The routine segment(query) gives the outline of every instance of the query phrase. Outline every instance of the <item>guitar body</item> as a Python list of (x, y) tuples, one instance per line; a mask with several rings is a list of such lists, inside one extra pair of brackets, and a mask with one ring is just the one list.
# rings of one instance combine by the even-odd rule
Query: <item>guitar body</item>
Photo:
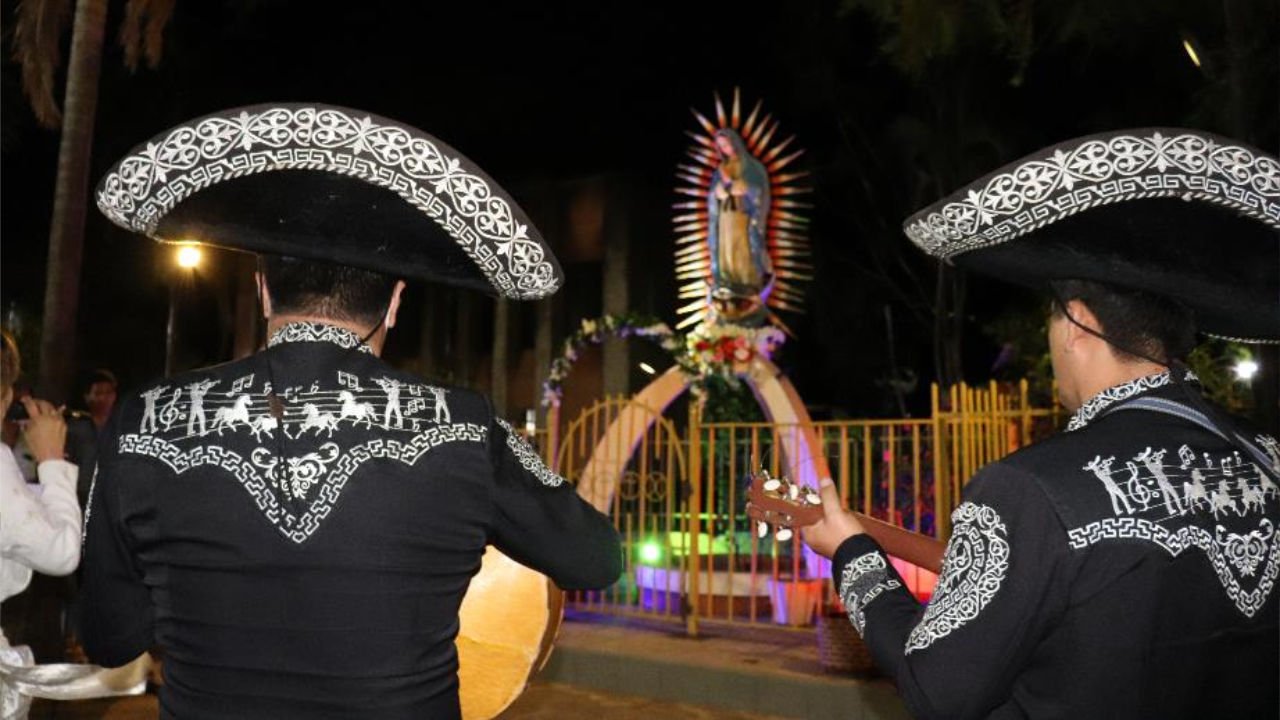
[(460, 699), (463, 718), (467, 720), (486, 720), (502, 712), (522, 693), (532, 675), (546, 662), (560, 625), (563, 609), (563, 594), (545, 576), (514, 561), (493, 547), (488, 547), (483, 557), (481, 569), (471, 582), (460, 609), (460, 628), (456, 642), (459, 664)]

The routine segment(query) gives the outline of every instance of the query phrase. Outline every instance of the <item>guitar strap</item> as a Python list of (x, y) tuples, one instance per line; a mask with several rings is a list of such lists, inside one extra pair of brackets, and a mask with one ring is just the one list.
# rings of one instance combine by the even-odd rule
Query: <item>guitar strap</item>
[(1259, 468), (1263, 472), (1274, 480), (1280, 480), (1280, 471), (1273, 464), (1273, 460), (1260, 448), (1254, 443), (1233, 430), (1228, 434), (1199, 410), (1188, 405), (1170, 399), (1151, 397), (1141, 397), (1112, 408), (1111, 412), (1122, 410), (1144, 410), (1162, 413), (1180, 418), (1206, 429), (1236, 447), (1244, 451)]

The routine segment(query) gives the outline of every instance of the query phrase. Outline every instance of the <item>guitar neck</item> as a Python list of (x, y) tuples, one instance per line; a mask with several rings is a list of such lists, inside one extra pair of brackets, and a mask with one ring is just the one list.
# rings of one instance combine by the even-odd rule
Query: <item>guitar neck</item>
[(945, 546), (942, 542), (932, 537), (909, 531), (863, 514), (854, 512), (869, 536), (875, 540), (887, 553), (935, 573), (940, 573)]

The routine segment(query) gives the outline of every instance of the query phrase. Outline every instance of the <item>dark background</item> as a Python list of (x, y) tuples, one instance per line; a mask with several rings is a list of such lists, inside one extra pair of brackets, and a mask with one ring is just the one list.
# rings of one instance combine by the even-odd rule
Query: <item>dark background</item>
[[(935, 266), (906, 242), (899, 225), (907, 215), (971, 179), (1050, 143), (1101, 130), (1152, 125), (1197, 127), (1239, 138), (1274, 153), (1280, 141), (1280, 3), (1270, 0), (1160, 2), (1146, 0), (915, 2), (860, 0), (770, 3), (562, 3), (288, 2), (284, 0), (177, 0), (159, 67), (127, 71), (114, 38), (125, 3), (111, 4), (93, 155), (94, 181), (131, 146), (181, 121), (223, 108), (267, 101), (318, 101), (368, 110), (425, 129), (467, 154), (521, 198), (601, 178), (627, 194), (632, 302), (636, 308), (674, 322), (671, 214), (675, 170), (694, 125), (688, 107), (711, 113), (713, 90), (727, 98), (740, 86), (747, 106), (760, 98), (806, 151), (804, 167), (813, 173), (812, 239), (817, 270), (806, 316), (788, 318), (797, 335), (779, 359), (819, 415), (896, 414), (891, 380), (904, 387), (908, 412), (927, 412), (927, 383), (939, 376)], [(126, 387), (162, 372), (170, 256), (151, 241), (124, 233), (92, 211), (86, 230), (77, 364), (114, 368)], [(37, 127), (21, 91), (20, 70), (10, 58), (14, 1), (5, 0), (0, 195), (0, 298), (8, 323), (19, 321), (27, 348), (39, 321), (59, 135)], [(1036, 355), (1036, 301), (1004, 285), (970, 277), (956, 327), (964, 379), (985, 381), (1006, 342), (1018, 358), (995, 373), (1026, 373)], [(183, 362), (190, 365), (227, 359), (232, 262), (217, 255), (182, 294)], [(599, 309), (598, 261), (570, 259), (564, 328)], [(411, 311), (407, 329), (388, 349), (392, 360), (408, 364), (420, 346)], [(536, 202), (525, 207), (556, 244), (559, 208)], [(893, 314), (893, 363), (890, 359), (885, 307)], [(1183, 48), (1191, 41), (1203, 62), (1196, 68)], [(479, 313), (477, 335), (486, 343), (488, 316)], [(422, 306), (421, 288), (408, 305)]]

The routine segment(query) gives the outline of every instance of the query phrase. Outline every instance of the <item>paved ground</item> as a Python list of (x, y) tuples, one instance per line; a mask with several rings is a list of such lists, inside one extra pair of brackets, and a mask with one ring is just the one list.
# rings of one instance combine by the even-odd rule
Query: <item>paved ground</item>
[[(685, 638), (678, 624), (578, 615), (565, 622), (550, 662), (516, 703), (501, 716), (502, 720), (652, 720), (656, 718), (689, 718), (693, 720), (751, 720), (842, 717), (869, 720), (902, 720), (907, 716), (891, 685), (884, 680), (826, 674), (819, 663), (814, 634), (759, 626), (706, 626), (698, 639)], [(158, 713), (155, 696), (69, 703), (39, 702), (33, 709), (31, 720), (152, 720)]]
[[(642, 697), (594, 691), (561, 684), (534, 683), (513, 706), (500, 716), (501, 720), (653, 720), (668, 718), (678, 718), (690, 720), (772, 720), (770, 716), (723, 710), (685, 703), (666, 702)], [(154, 695), (113, 700), (55, 703), (42, 701), (31, 713), (30, 720), (154, 720), (159, 713)]]

